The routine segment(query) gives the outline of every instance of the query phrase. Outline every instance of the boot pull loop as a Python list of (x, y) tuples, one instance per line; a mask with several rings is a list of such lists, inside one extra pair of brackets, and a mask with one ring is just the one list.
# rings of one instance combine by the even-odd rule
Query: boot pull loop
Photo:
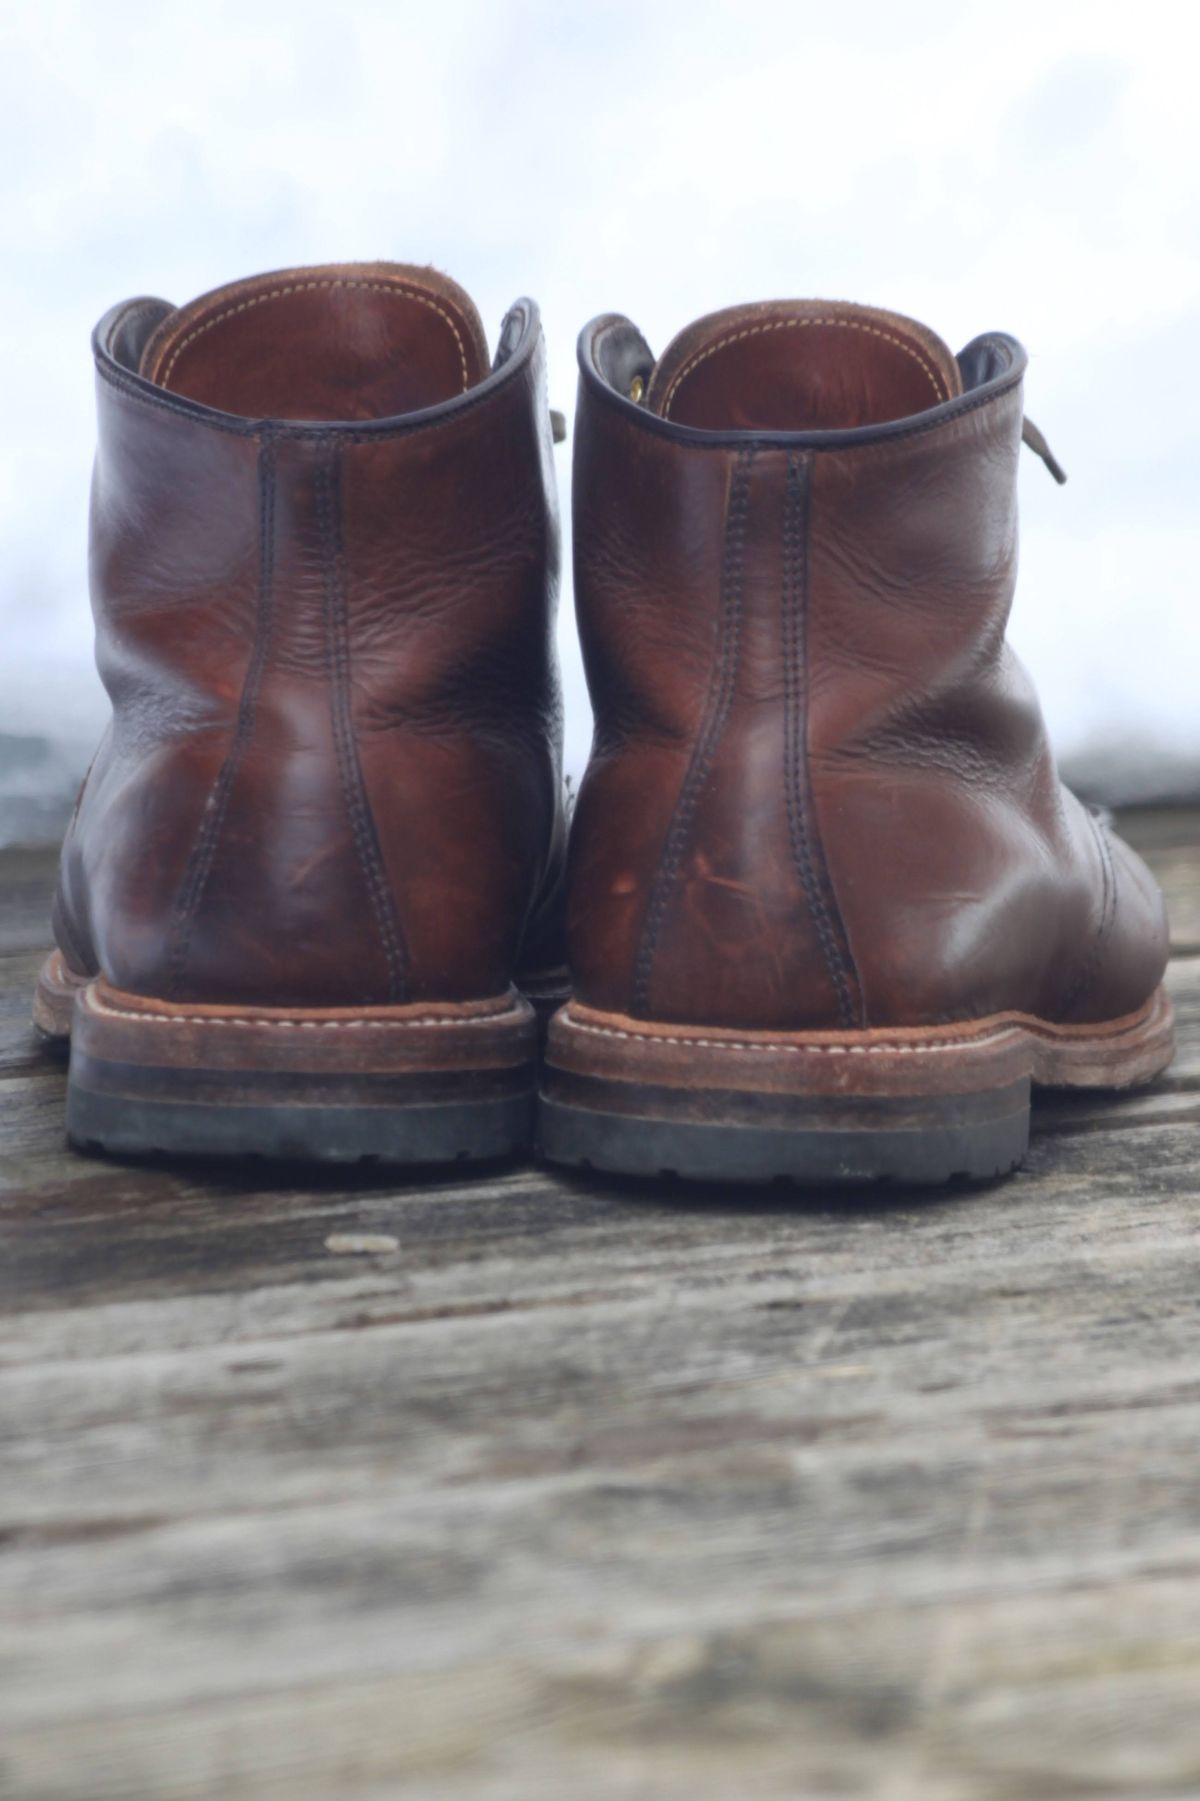
[(1057, 483), (1065, 484), (1068, 478), (1066, 473), (1055, 457), (1043, 434), (1030, 418), (1026, 415), (1023, 420), (1022, 433), (1022, 441), (1039, 456)]

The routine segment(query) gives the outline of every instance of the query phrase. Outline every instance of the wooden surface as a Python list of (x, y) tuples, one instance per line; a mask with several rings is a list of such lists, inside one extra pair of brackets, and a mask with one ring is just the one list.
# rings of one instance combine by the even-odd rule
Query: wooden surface
[(1177, 812), (1124, 822), (1168, 882), (1176, 918), (1181, 1054), (1170, 1076), (1142, 1098), (1042, 1106), (1026, 1172), (987, 1191), (835, 1199), (574, 1183), (522, 1168), (437, 1186), (121, 1167), (76, 1159), (61, 1146), (63, 1070), (37, 1053), (26, 1023), (51, 863), (33, 852), (0, 860), (0, 1796), (17, 1797), (496, 1801), (775, 1797), (1023, 1800), (1200, 1795), (1200, 814)]

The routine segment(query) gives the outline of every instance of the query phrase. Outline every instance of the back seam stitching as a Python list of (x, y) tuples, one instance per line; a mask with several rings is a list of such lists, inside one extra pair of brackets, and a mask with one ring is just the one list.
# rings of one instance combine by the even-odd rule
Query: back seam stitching
[(234, 734), (228, 753), (213, 784), (175, 906), (167, 968), (167, 998), (176, 998), (182, 986), (198, 912), (208, 883), (236, 780), (254, 734), (258, 697), (268, 656), (274, 613), (275, 446), (271, 434), (264, 434), (258, 457), (259, 505), (259, 578), (256, 599), (254, 641), (241, 692)]
[(652, 887), (645, 928), (635, 970), (634, 1007), (640, 1009), (648, 1006), (651, 977), (667, 903), (674, 887), (701, 790), (726, 721), (732, 698), (740, 652), (743, 552), (749, 501), (749, 476), (756, 449), (753, 445), (738, 450), (726, 513), (717, 668), (712, 679), (697, 742), (675, 808), (659, 868)]
[(350, 708), (350, 677), (345, 594), (342, 567), (337, 448), (318, 465), (316, 476), (317, 519), (324, 581), (324, 611), (331, 719), (336, 759), (354, 844), (365, 881), (388, 971), (388, 1001), (393, 1004), (403, 1001), (408, 960), (364, 783)]
[(824, 961), (835, 990), (842, 1025), (850, 1029), (863, 1023), (860, 988), (856, 978), (852, 980), (852, 959), (847, 945), (840, 943), (826, 890), (829, 878), (812, 814), (812, 800), (806, 752), (807, 710), (805, 703), (808, 673), (807, 642), (808, 581), (804, 555), (808, 518), (807, 493), (807, 465), (795, 452), (788, 457), (784, 511), (783, 605), (785, 702), (785, 786), (789, 831), (793, 857)]

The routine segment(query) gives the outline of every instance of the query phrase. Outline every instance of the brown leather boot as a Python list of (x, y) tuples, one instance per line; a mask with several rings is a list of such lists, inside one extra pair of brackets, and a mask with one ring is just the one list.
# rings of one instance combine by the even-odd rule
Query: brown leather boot
[(559, 538), (538, 309), (522, 299), (506, 315), (494, 364), (474, 304), (457, 285), (427, 268), (372, 264), (293, 270), (235, 283), (181, 308), (141, 299), (110, 311), (94, 334), (100, 428), (92, 506), (91, 567), (99, 662), (114, 718), (84, 786), (63, 852), (52, 955), (40, 979), (34, 1018), (51, 1035), (73, 1031), (68, 1100), (70, 1138), (116, 1150), (423, 1161), (502, 1155), (529, 1143), (537, 1038), (532, 996), (562, 995), (556, 900), (561, 885), (560, 704), (552, 634)]
[(987, 1177), (1013, 1168), (1027, 1149), (1031, 1085), (1122, 1088), (1154, 1077), (1172, 1056), (1171, 1010), (1160, 984), (1168, 951), (1163, 899), (1142, 863), (1059, 783), (1034, 695), (1004, 640), (1016, 569), (1016, 490), (1025, 352), (1003, 333), (976, 338), (957, 358), (922, 325), (870, 308), (803, 301), (732, 309), (689, 326), (658, 361), (627, 319), (602, 317), (583, 331), (575, 453), (575, 584), (597, 732), (573, 827), (568, 929), (575, 998), (550, 1028), (541, 1133), (548, 1157), (612, 1170), (751, 1180)]

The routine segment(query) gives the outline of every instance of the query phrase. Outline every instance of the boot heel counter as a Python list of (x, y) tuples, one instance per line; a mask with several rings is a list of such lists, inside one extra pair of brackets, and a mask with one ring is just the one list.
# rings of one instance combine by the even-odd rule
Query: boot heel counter
[[(642, 670), (606, 618), (588, 622), (606, 657), (591, 659), (601, 747), (581, 795), (573, 886), (573, 961), (580, 993), (589, 1004), (643, 1018), (703, 1025), (772, 1029), (854, 1028), (864, 1022), (861, 988), (824, 855), (809, 766), (808, 543), (810, 456), (750, 442), (724, 453), (725, 481), (709, 503), (715, 522), (702, 566), (684, 565), (685, 546), (673, 549), (677, 565), (688, 572), (691, 616), (670, 617), (667, 597), (648, 594), (643, 604), (679, 664), (676, 672), (659, 650), (655, 667)], [(585, 569), (585, 601), (595, 604), (612, 557), (607, 549), (598, 569)], [(640, 730), (629, 731), (612, 700), (628, 713), (631, 689), (639, 702)], [(643, 721), (656, 722), (656, 704), (671, 729), (651, 735)], [(602, 544), (603, 521), (584, 527)], [(712, 484), (713, 457), (701, 473)]]
[(797, 824), (798, 851), (788, 830), (784, 783), (748, 779), (741, 731), (732, 724), (703, 794), (687, 812), (687, 830), (667, 834), (641, 858), (632, 843), (616, 844), (604, 818), (620, 817), (611, 795), (641, 786), (636, 755), (631, 754), (615, 780), (595, 779), (585, 785), (573, 833), (568, 928), (573, 991), (587, 1005), (637, 1018), (702, 1026), (787, 1030), (852, 1029), (865, 1023), (859, 978), (823, 857), (803, 821)]

